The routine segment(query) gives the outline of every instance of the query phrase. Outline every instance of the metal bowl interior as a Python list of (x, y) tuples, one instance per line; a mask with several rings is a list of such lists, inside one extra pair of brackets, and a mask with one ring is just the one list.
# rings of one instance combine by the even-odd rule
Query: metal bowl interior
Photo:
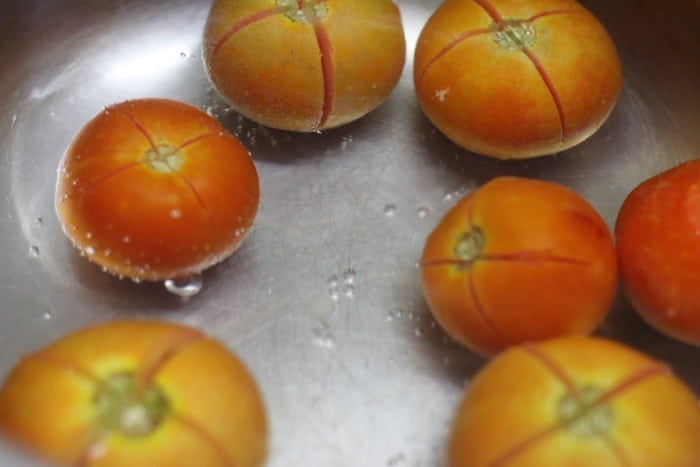
[[(239, 116), (221, 101), (208, 82), (201, 61), (201, 35), (210, 0), (141, 1), (137, 0), (33, 0), (4, 2), (0, 9), (0, 349), (0, 375), (7, 375), (19, 357), (79, 327), (108, 320), (132, 317), (171, 320), (193, 325), (222, 340), (245, 361), (257, 378), (267, 403), (271, 425), (270, 466), (441, 466), (451, 415), (469, 380), (485, 361), (450, 341), (432, 319), (421, 293), (416, 265), (426, 236), (455, 200), (494, 176), (506, 174), (548, 179), (570, 186), (590, 201), (611, 226), (624, 197), (638, 182), (679, 162), (700, 156), (700, 27), (700, 4), (694, 0), (652, 0), (582, 1), (606, 26), (619, 49), (624, 69), (624, 88), (616, 109), (603, 127), (589, 141), (555, 156), (516, 162), (502, 162), (460, 150), (441, 135), (421, 113), (415, 98), (411, 73), (413, 48), (421, 28), (439, 0), (399, 0), (408, 43), (406, 67), (398, 87), (382, 106), (359, 121), (321, 134), (296, 134), (264, 128)], [(261, 177), (262, 198), (255, 229), (233, 257), (203, 274), (203, 291), (188, 300), (172, 295), (160, 284), (137, 284), (111, 277), (81, 258), (63, 235), (53, 207), (57, 165), (62, 153), (83, 124), (108, 104), (139, 97), (166, 97), (194, 104), (216, 117), (250, 149)], [(675, 371), (700, 394), (699, 349), (666, 338), (644, 324), (620, 295), (599, 333), (623, 341), (673, 365)], [(0, 450), (0, 465), (14, 465), (16, 453), (7, 445)]]

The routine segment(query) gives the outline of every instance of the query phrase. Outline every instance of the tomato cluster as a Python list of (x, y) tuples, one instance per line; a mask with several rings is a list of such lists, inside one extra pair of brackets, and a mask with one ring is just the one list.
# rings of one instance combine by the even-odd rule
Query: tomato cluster
[[(700, 345), (700, 161), (692, 161), (652, 177), (634, 189), (622, 205), (613, 234), (593, 207), (573, 190), (549, 181), (499, 176), (460, 199), (427, 237), (420, 262), (420, 280), (428, 306), (444, 331), (469, 349), (494, 358), (474, 377), (454, 418), (447, 455), (450, 467), (493, 465), (700, 465), (700, 414), (694, 394), (666, 366), (622, 344), (589, 336), (606, 316), (620, 283), (635, 309), (655, 328), (681, 341)], [(53, 462), (78, 465), (263, 465), (267, 454), (267, 417), (261, 393), (244, 364), (222, 344), (191, 328), (157, 321), (118, 321), (79, 330), (22, 359), (0, 390), (0, 430)], [(54, 204), (65, 233), (84, 256), (115, 276), (161, 281), (186, 278), (230, 257), (252, 228), (261, 196), (257, 169), (247, 149), (214, 118), (192, 106), (166, 99), (139, 99), (108, 106), (80, 130), (61, 160)], [(597, 19), (574, 0), (446, 0), (425, 24), (416, 46), (413, 76), (417, 100), (427, 117), (452, 141), (469, 151), (498, 158), (519, 159), (556, 153), (580, 143), (599, 129), (615, 106), (622, 84), (621, 66), (613, 42)], [(405, 40), (399, 10), (391, 0), (215, 0), (204, 30), (204, 68), (214, 88), (241, 114), (261, 124), (291, 131), (319, 131), (356, 120), (379, 106), (396, 87), (405, 62)]]

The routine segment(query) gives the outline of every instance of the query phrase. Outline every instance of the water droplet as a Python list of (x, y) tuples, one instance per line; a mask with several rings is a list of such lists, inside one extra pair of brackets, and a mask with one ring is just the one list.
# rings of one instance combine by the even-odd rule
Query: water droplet
[(53, 316), (51, 312), (49, 311), (45, 311), (43, 315), (43, 318), (46, 320), (50, 320)]
[(334, 288), (338, 286), (338, 277), (334, 275), (333, 275), (331, 276), (330, 276), (327, 282), (329, 287), (332, 288)]
[(129, 236), (125, 236), (122, 238), (122, 242), (126, 244), (129, 244), (131, 242), (131, 238)]
[(343, 276), (346, 284), (354, 284), (356, 276), (356, 272), (353, 268), (349, 268), (344, 272)]
[(181, 58), (186, 58), (187, 56), (188, 55), (184, 52), (181, 52), (180, 55)]
[(169, 214), (171, 218), (175, 219), (179, 219), (182, 217), (182, 213), (180, 209), (175, 208), (171, 210)]
[(39, 258), (41, 253), (40, 254), (40, 249), (38, 246), (34, 245), (31, 245), (29, 249), (29, 253), (30, 257), (35, 258)]
[(201, 275), (195, 275), (190, 277), (182, 279), (174, 279), (166, 280), (164, 283), (165, 288), (171, 293), (183, 298), (191, 298), (201, 291), (203, 287), (203, 279)]
[(334, 347), (335, 343), (335, 339), (333, 334), (327, 325), (323, 324), (325, 325), (315, 327), (313, 330), (314, 341), (319, 347), (326, 348), (330, 348)]
[(87, 246), (84, 250), (84, 252), (87, 256), (91, 256), (95, 254), (95, 248), (91, 246)]
[(388, 204), (384, 206), (384, 214), (388, 217), (394, 217), (396, 214), (397, 210), (397, 206), (393, 204)]
[(36, 226), (42, 226), (43, 224), (43, 218), (41, 217), (37, 217), (34, 222)]
[(354, 287), (351, 283), (347, 283), (345, 286), (344, 291), (345, 296), (348, 298), (353, 298), (355, 293), (355, 291)]
[(423, 331), (419, 328), (418, 327), (414, 329), (414, 335), (419, 338), (423, 336)]
[(430, 211), (428, 208), (424, 207), (419, 207), (416, 212), (418, 217), (418, 218), (423, 219), (427, 218), (429, 216), (430, 212)]
[(88, 240), (92, 239), (93, 235), (91, 232), (87, 232), (85, 235), (85, 238)]

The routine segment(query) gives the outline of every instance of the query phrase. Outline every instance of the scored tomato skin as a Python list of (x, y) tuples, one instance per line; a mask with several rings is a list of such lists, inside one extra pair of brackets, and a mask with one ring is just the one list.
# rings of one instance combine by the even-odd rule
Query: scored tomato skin
[[(586, 334), (592, 331), (607, 314), (617, 288), (617, 264), (612, 236), (604, 221), (591, 205), (570, 189), (554, 183), (516, 177), (497, 177), (463, 198), (441, 219), (426, 241), (420, 262), (421, 283), (428, 306), (445, 331), (457, 341), (477, 352), (490, 355), (518, 343), (570, 334)], [(460, 260), (457, 249), (464, 236), (477, 230), (481, 233), (481, 249), (472, 261)]]
[[(448, 444), (448, 467), (506, 466), (511, 467), (606, 466), (629, 465), (639, 467), (673, 466), (686, 467), (700, 465), (700, 411), (695, 394), (667, 365), (621, 343), (594, 337), (568, 336), (513, 347), (495, 357), (469, 382), (452, 422)], [(585, 399), (585, 391), (592, 389), (598, 394), (579, 418), (562, 419), (562, 400)]]
[(646, 179), (632, 189), (621, 205), (616, 222), (615, 231), (622, 287), (633, 307), (646, 322), (664, 334), (687, 343), (700, 345), (700, 220), (700, 160), (692, 160), (678, 165)]
[(244, 2), (218, 0), (213, 3), (205, 26), (203, 55), (206, 71), (215, 89), (238, 111), (252, 120), (267, 126), (292, 131), (311, 132), (340, 126), (360, 118), (378, 107), (390, 94), (398, 83), (405, 63), (406, 45), (399, 7), (390, 0), (354, 0), (290, 1), (248, 0)]
[[(192, 328), (175, 324), (147, 321), (116, 321), (79, 330), (22, 359), (9, 375), (0, 390), (0, 432), (44, 458), (62, 465), (119, 466), (188, 465), (258, 467), (263, 465), (267, 452), (267, 421), (263, 399), (253, 377), (240, 360), (219, 342)], [(161, 390), (170, 404), (165, 418), (154, 430), (143, 436), (130, 436), (104, 428), (99, 417), (95, 401), (99, 385), (115, 374), (133, 374)]]
[[(502, 159), (521, 159), (557, 153), (572, 147), (589, 137), (604, 123), (614, 108), (622, 87), (622, 66), (614, 43), (599, 20), (575, 0), (542, 0), (528, 1), (500, 0), (476, 1), (446, 0), (425, 23), (416, 44), (413, 76), (419, 104), (428, 118), (454, 143), (470, 151)], [(496, 38), (499, 30), (516, 21), (529, 25), (522, 49), (501, 46)], [(507, 31), (499, 37), (509, 37)]]
[[(246, 148), (213, 118), (197, 108), (180, 102), (163, 99), (141, 99), (119, 103), (106, 108), (84, 126), (68, 148), (60, 163), (56, 192), (56, 211), (66, 234), (87, 258), (115, 275), (146, 280), (159, 280), (181, 278), (198, 273), (231, 255), (238, 247), (252, 226), (257, 212), (260, 194), (257, 170)], [(156, 156), (157, 151), (163, 151), (161, 159)], [(169, 151), (176, 155), (168, 158)]]

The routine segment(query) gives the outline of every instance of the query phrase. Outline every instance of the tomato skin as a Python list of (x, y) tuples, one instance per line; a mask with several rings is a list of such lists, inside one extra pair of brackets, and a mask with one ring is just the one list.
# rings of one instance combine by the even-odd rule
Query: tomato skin
[[(69, 147), (61, 160), (56, 192), (56, 210), (65, 232), (80, 251), (91, 260), (113, 274), (143, 280), (159, 280), (181, 278), (198, 273), (230, 256), (238, 247), (252, 226), (259, 204), (259, 182), (256, 168), (247, 150), (213, 118), (197, 108), (176, 101), (160, 99), (143, 99), (119, 103), (105, 109), (83, 127)], [(164, 153), (156, 157), (156, 150)]]
[[(570, 189), (554, 183), (515, 177), (497, 177), (463, 198), (441, 219), (426, 241), (420, 262), (422, 288), (427, 302), (434, 316), (448, 334), (462, 344), (479, 353), (491, 355), (518, 343), (555, 337), (566, 334), (587, 334), (595, 328), (607, 313), (617, 288), (617, 271), (615, 249), (611, 235), (604, 221), (591, 205)], [(460, 258), (458, 246), (463, 239), (475, 231), (480, 233), (481, 244), (471, 260)]]
[(615, 230), (622, 286), (627, 297), (641, 317), (662, 333), (679, 340), (700, 346), (700, 237), (700, 161), (694, 160), (683, 163), (647, 179), (632, 189), (623, 202), (618, 214)]
[(390, 0), (356, 0), (288, 1), (250, 0), (243, 2), (217, 0), (213, 4), (206, 23), (204, 35), (204, 61), (209, 78), (221, 96), (239, 112), (252, 120), (267, 126), (286, 130), (311, 132), (340, 126), (362, 117), (380, 105), (397, 86), (405, 62), (406, 46), (399, 8)]
[[(458, 146), (477, 153), (502, 159), (522, 159), (557, 153), (572, 147), (589, 137), (605, 122), (615, 105), (622, 87), (622, 67), (614, 44), (602, 25), (594, 16), (574, 0), (538, 0), (525, 2), (510, 0), (469, 1), (447, 0), (434, 13), (423, 28), (416, 44), (414, 66), (414, 83), (421, 108), (436, 127)], [(528, 28), (516, 34), (500, 31), (519, 21)], [(506, 37), (523, 36), (522, 48), (510, 47)]]
[(492, 359), (470, 382), (455, 414), (450, 433), (448, 447), (449, 467), (507, 466), (512, 467), (601, 466), (631, 465), (642, 467), (700, 465), (700, 412), (696, 397), (686, 384), (671, 372), (668, 366), (620, 343), (600, 338), (569, 336), (513, 347)]
[[(64, 465), (115, 466), (189, 465), (257, 467), (263, 465), (267, 449), (267, 422), (264, 403), (253, 377), (240, 360), (220, 343), (191, 328), (175, 324), (149, 321), (118, 321), (81, 329), (22, 359), (9, 375), (0, 390), (0, 432), (49, 461)], [(162, 422), (146, 435), (126, 435), (103, 425), (96, 402), (100, 386), (112, 375), (133, 374), (147, 386), (157, 386), (168, 401), (168, 410)]]

